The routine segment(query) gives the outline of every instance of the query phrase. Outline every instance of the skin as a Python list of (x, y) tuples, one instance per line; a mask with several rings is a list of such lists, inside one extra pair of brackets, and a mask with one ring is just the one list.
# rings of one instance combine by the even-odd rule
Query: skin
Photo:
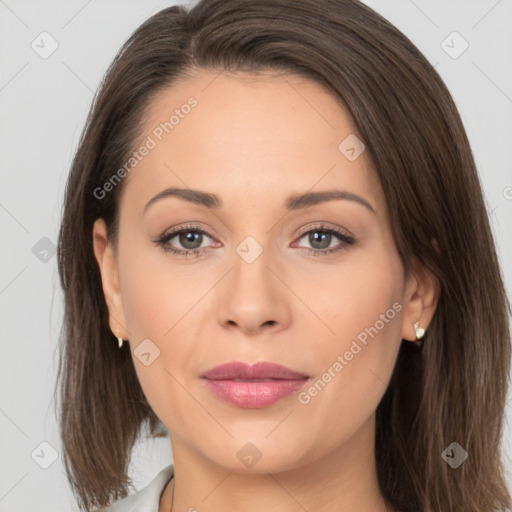
[[(141, 141), (192, 95), (199, 103), (127, 176), (120, 206), (120, 233), (117, 253), (112, 249), (102, 218), (94, 223), (93, 242), (108, 307), (112, 332), (128, 340), (137, 374), (149, 404), (170, 431), (176, 477), (164, 488), (159, 512), (172, 510), (245, 510), (381, 512), (388, 510), (378, 486), (374, 452), (375, 411), (389, 383), (402, 338), (415, 341), (414, 321), (426, 329), (434, 314), (439, 294), (439, 283), (421, 265), (407, 281), (391, 233), (385, 197), (367, 151), (351, 162), (337, 148), (342, 140), (357, 132), (352, 119), (328, 91), (305, 78), (289, 74), (280, 76), (196, 70), (192, 76), (159, 93), (150, 103)], [(307, 374), (316, 382), (367, 326), (371, 326), (397, 302), (403, 307), (307, 405), (299, 402), (296, 393), (264, 409), (244, 409), (222, 401), (205, 388), (200, 376), (205, 370), (229, 361), (272, 361)], [(192, 259), (175, 255), (152, 243), (162, 234), (187, 223), (194, 223), (208, 234), (187, 248), (206, 248), (204, 253)], [(333, 200), (288, 213), (283, 205), (288, 195), (341, 188), (366, 199), (375, 213), (353, 200)], [(156, 194), (171, 186), (195, 189), (217, 194), (224, 204), (218, 211), (171, 196), (157, 201), (143, 214), (144, 205)], [(333, 234), (330, 243), (311, 240), (307, 234), (320, 222), (354, 236), (355, 243), (349, 246)], [(261, 255), (249, 265), (235, 249), (249, 235), (264, 249)], [(132, 353), (144, 339), (150, 339), (161, 354), (147, 367)], [(248, 469), (236, 454), (249, 441), (262, 453), (259, 461)], [(167, 245), (184, 250), (187, 239), (176, 235)], [(342, 245), (344, 250), (322, 256), (322, 250)], [(308, 248), (320, 255), (308, 254)]]

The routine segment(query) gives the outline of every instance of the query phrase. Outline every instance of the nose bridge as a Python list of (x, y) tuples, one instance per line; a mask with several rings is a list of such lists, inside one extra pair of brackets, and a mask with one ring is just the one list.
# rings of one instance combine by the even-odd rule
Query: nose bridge
[(236, 293), (241, 292), (243, 293), (265, 295), (270, 294), (273, 283), (270, 282), (270, 273), (268, 266), (272, 267), (272, 251), (269, 246), (270, 242), (268, 237), (258, 236), (259, 240), (254, 236), (248, 235), (235, 247), (234, 270), (232, 278), (233, 282), (233, 291)]

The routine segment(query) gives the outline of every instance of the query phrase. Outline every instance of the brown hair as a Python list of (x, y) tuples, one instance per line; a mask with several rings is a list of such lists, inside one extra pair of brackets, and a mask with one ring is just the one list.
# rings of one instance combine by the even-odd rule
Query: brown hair
[[(145, 110), (154, 95), (196, 69), (255, 72), (273, 70), (300, 74), (324, 86), (348, 108), (371, 156), (387, 199), (394, 238), (407, 275), (411, 272), (413, 261), (419, 261), (440, 280), (441, 296), (422, 349), (403, 341), (391, 381), (377, 410), (376, 453), (378, 477), (383, 495), (399, 510), (487, 512), (509, 508), (511, 501), (504, 481), (499, 449), (507, 388), (511, 348), (507, 316), (510, 312), (473, 156), (461, 119), (449, 91), (431, 64), (403, 34), (373, 10), (355, 0), (202, 0), (189, 10), (182, 6), (169, 7), (155, 14), (132, 34), (109, 68), (92, 105), (68, 178), (58, 244), (58, 267), (65, 303), (58, 377), (60, 384), (60, 424), (66, 472), (81, 509), (90, 511), (127, 495), (130, 482), (127, 472), (132, 449), (145, 424), (151, 437), (161, 436), (161, 422), (149, 406), (139, 384), (129, 350), (119, 350), (108, 323), (108, 313), (92, 243), (92, 226), (97, 217), (105, 218), (110, 239), (115, 245), (118, 227), (118, 207), (124, 180), (100, 201), (93, 193), (125, 162), (141, 132)], [(440, 455), (455, 440), (470, 454), (468, 460), (453, 470)], [(436, 239), (439, 253), (430, 242)]]

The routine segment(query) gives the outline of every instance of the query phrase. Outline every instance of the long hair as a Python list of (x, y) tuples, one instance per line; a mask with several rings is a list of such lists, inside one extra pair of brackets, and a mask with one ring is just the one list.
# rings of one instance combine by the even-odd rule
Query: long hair
[[(101, 200), (95, 191), (111, 178), (136, 148), (147, 107), (154, 95), (196, 69), (256, 72), (274, 70), (299, 74), (324, 86), (348, 109), (369, 153), (385, 193), (394, 239), (407, 276), (416, 259), (438, 278), (441, 291), (439, 303), (420, 350), (403, 340), (389, 387), (376, 411), (376, 459), (380, 489), (389, 502), (400, 509), (430, 512), (481, 512), (507, 510), (511, 502), (504, 480), (500, 449), (511, 352), (508, 316), (510, 311), (474, 158), (459, 114), (449, 91), (433, 67), (408, 38), (375, 11), (356, 0), (202, 0), (191, 7), (173, 6), (162, 10), (144, 22), (128, 39), (110, 66), (93, 101), (67, 181), (58, 244), (58, 269), (65, 302), (58, 372), (60, 398), (59, 421), (66, 473), (81, 510), (90, 511), (127, 495), (132, 484), (127, 473), (133, 446), (146, 425), (151, 437), (161, 436), (162, 424), (149, 405), (141, 389), (128, 348), (119, 349), (108, 323), (108, 313), (92, 243), (92, 226), (97, 217), (105, 218), (110, 241), (117, 243), (119, 202), (124, 180)], [(441, 453), (455, 441), (468, 453), (468, 459), (456, 469), (446, 463)]]

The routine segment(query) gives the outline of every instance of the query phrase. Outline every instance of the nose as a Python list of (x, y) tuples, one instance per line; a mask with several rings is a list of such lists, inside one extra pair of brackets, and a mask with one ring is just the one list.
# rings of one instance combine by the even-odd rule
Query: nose
[(219, 301), (218, 320), (224, 328), (231, 330), (238, 329), (249, 336), (260, 333), (276, 333), (288, 327), (291, 320), (291, 314), (289, 300), (292, 295), (283, 283), (283, 271), (276, 260), (270, 257), (270, 252), (264, 250), (255, 260), (249, 263), (236, 254), (234, 258), (234, 265), (222, 288), (222, 296)]

